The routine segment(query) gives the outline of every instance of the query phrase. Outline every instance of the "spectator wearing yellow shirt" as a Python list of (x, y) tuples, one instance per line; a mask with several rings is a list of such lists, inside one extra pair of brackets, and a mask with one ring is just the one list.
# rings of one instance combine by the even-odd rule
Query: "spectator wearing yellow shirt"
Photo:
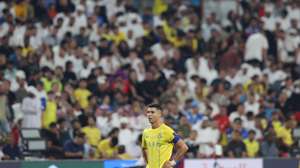
[(294, 143), (292, 135), (292, 130), (295, 126), (294, 121), (292, 120), (290, 120), (285, 123), (285, 126), (282, 127), (277, 130), (276, 135), (277, 133), (277, 138), (281, 139), (282, 143), (287, 147), (290, 147)]
[(48, 100), (46, 106), (45, 112), (43, 114), (43, 126), (46, 128), (48, 128), (50, 123), (56, 122), (57, 120), (57, 103), (55, 99), (55, 95), (54, 92), (50, 91), (48, 94)]
[(15, 5), (14, 3), (13, 9), (14, 7), (14, 11), (16, 18), (17, 18), (23, 21), (27, 20), (27, 19), (29, 12), (29, 6), (27, 2), (25, 1), (17, 1)]
[(245, 91), (249, 92), (253, 91), (258, 94), (262, 94), (266, 92), (266, 88), (267, 89), (263, 83), (260, 79), (258, 75), (254, 75), (251, 79), (252, 80), (250, 80), (244, 84), (244, 87)]
[(116, 137), (110, 137), (101, 141), (100, 142), (98, 145), (97, 149), (99, 154), (102, 159), (110, 159), (117, 158), (118, 148), (118, 138)]
[(113, 41), (116, 45), (119, 45), (121, 41), (122, 41), (126, 40), (126, 36), (124, 32), (119, 31), (119, 28), (116, 26), (111, 26), (110, 28), (112, 31), (107, 34), (108, 33), (103, 33), (103, 37), (107, 40), (109, 41)]
[(277, 132), (279, 132), (282, 127), (282, 124), (280, 120), (279, 121), (279, 117), (280, 117), (278, 112), (273, 112), (272, 115), (272, 121), (271, 122), (272, 126), (277, 134)]
[(258, 154), (259, 150), (260, 146), (259, 148), (259, 143), (258, 143), (256, 139), (255, 141), (256, 132), (254, 130), (250, 130), (248, 134), (248, 137), (245, 141), (244, 139), (244, 143), (246, 147), (247, 156), (250, 157), (256, 157)]
[(54, 84), (57, 83), (58, 83), (60, 92), (62, 89), (62, 85), (60, 81), (54, 78), (54, 72), (52, 70), (48, 69), (43, 73), (45, 73), (44, 77), (41, 78), (42, 83), (43, 81), (44, 90), (47, 92), (51, 91)]
[(91, 93), (87, 88), (87, 81), (85, 79), (81, 79), (79, 84), (79, 88), (78, 88), (74, 91), (74, 95), (75, 99), (79, 103), (81, 108), (86, 109), (89, 105), (88, 98), (91, 94)]
[(96, 120), (94, 116), (89, 116), (88, 119), (88, 126), (82, 128), (82, 132), (85, 133), (88, 143), (89, 144), (94, 147), (97, 147), (98, 142), (101, 140), (101, 133), (100, 129), (96, 127)]
[(24, 41), (24, 47), (22, 49), (22, 56), (26, 58), (26, 57), (30, 57), (28, 56), (34, 52), (34, 50), (30, 44), (29, 39), (30, 38), (25, 38)]
[(160, 15), (164, 12), (167, 11), (168, 7), (168, 3), (167, 5), (166, 0), (154, 0), (153, 10), (153, 14), (156, 15)]

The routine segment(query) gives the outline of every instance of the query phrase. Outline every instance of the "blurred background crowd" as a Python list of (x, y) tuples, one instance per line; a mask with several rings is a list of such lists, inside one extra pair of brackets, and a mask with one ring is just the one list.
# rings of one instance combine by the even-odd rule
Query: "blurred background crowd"
[(47, 148), (42, 154), (49, 159), (73, 158), (98, 159), (128, 159), (141, 157), (141, 150), (139, 146), (142, 130), (150, 125), (144, 114), (144, 105), (153, 102), (159, 102), (164, 106), (164, 121), (177, 131), (190, 147), (187, 158), (229, 157), (233, 158), (248, 157), (295, 157), (299, 155), (297, 126), (300, 117), (300, 1), (294, 0), (0, 0), (0, 128), (1, 132), (0, 159), (24, 159), (20, 131), (24, 128), (40, 129), (42, 136), (47, 142)]

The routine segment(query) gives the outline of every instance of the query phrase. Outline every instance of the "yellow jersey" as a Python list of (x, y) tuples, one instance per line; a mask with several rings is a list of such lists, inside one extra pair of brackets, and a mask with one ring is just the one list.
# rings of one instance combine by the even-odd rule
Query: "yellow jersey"
[(117, 146), (113, 147), (111, 147), (110, 143), (110, 139), (109, 138), (105, 139), (99, 142), (98, 146), (97, 147), (98, 152), (102, 158), (104, 156), (101, 156), (101, 153), (105, 153), (107, 156), (108, 157), (113, 157), (115, 152), (116, 154), (118, 149), (118, 147)]
[(57, 103), (54, 101), (50, 101), (50, 99), (47, 103), (45, 111), (43, 114), (43, 125), (46, 129), (47, 128), (50, 126), (48, 125), (52, 123), (52, 122), (56, 122), (57, 120)]
[(89, 105), (88, 98), (91, 94), (91, 92), (87, 89), (83, 89), (79, 88), (74, 91), (75, 100), (78, 101), (81, 107), (81, 108), (86, 109)]
[(168, 4), (164, 1), (166, 0), (154, 0), (153, 10), (153, 14), (155, 15), (159, 15), (166, 11), (167, 11), (168, 7)]
[(292, 136), (292, 130), (290, 129), (285, 128), (287, 127), (282, 127), (278, 130), (277, 135), (277, 137), (280, 138), (282, 138), (283, 141), (286, 145), (291, 146), (294, 142)]
[(142, 138), (142, 148), (146, 150), (148, 163), (146, 168), (161, 168), (166, 161), (170, 160), (170, 159), (172, 155), (174, 144), (178, 143), (179, 137), (179, 136), (175, 134), (175, 133), (172, 128), (171, 128), (164, 124), (161, 125), (161, 126), (155, 129), (149, 128), (144, 130)]
[(252, 142), (248, 139), (244, 140), (244, 141), (246, 148), (248, 157), (256, 157), (259, 150), (259, 143), (255, 140), (252, 141)]
[(99, 141), (101, 140), (101, 133), (99, 128), (95, 127), (85, 126), (87, 127), (82, 128), (82, 132), (85, 133), (85, 134), (87, 138), (88, 143), (93, 146), (97, 146)]
[(59, 87), (59, 91), (62, 91), (62, 87), (63, 87), (60, 81), (56, 79), (51, 80), (47, 80), (49, 79), (43, 77), (42, 79), (41, 77), (41, 80), (43, 83), (44, 90), (47, 92), (51, 91), (54, 84), (57, 83), (58, 83)]

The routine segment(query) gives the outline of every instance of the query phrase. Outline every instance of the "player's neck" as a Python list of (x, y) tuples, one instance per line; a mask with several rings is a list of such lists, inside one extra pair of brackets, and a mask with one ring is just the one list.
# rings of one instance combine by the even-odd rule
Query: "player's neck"
[(155, 129), (160, 127), (163, 123), (160, 121), (158, 121), (152, 124), (152, 129)]

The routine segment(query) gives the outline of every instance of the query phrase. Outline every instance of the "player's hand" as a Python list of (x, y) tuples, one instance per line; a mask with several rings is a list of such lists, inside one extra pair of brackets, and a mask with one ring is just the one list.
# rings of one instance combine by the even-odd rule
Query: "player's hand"
[(163, 166), (163, 168), (173, 168), (171, 161), (166, 161)]

